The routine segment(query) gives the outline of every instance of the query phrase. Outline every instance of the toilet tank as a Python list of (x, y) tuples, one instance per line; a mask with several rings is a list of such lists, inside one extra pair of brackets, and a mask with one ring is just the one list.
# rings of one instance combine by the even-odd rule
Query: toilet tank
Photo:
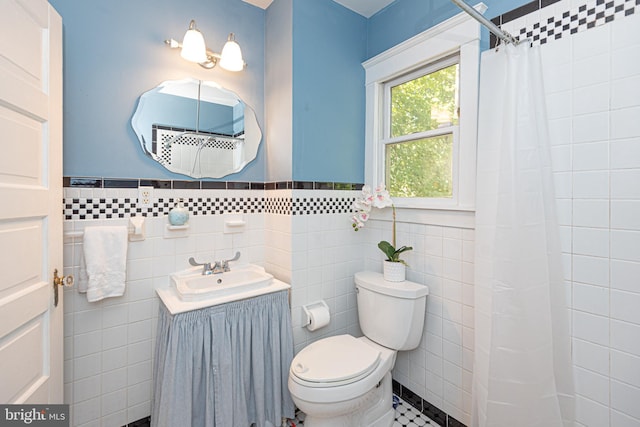
[(358, 311), (360, 326), (365, 336), (385, 347), (397, 350), (409, 350), (417, 347), (421, 340), (425, 317), (426, 299), (428, 292), (427, 286), (408, 281), (400, 282), (385, 281), (381, 273), (365, 271), (356, 273), (354, 278), (356, 286)]

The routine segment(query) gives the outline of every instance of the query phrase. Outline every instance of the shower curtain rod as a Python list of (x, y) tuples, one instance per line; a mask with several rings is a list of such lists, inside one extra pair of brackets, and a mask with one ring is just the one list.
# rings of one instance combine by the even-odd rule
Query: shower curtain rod
[(516, 45), (520, 42), (510, 34), (502, 30), (486, 18), (474, 8), (468, 4), (463, 0), (450, 0), (468, 14), (479, 22), (486, 27), (497, 37), (503, 41), (507, 43), (511, 43)]

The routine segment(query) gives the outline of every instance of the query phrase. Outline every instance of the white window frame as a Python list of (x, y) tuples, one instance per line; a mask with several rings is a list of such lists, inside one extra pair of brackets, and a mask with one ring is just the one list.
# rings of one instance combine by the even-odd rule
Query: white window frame
[[(481, 25), (465, 13), (461, 13), (392, 48), (363, 63), (366, 75), (365, 172), (365, 182), (372, 185), (384, 182), (385, 176), (385, 132), (388, 119), (385, 113), (385, 84), (393, 80), (422, 68), (426, 70), (428, 65), (453, 55), (459, 55), (459, 87), (460, 95), (459, 104), (461, 113), (457, 133), (454, 137), (454, 162), (453, 166), (454, 198), (393, 198), (396, 207), (463, 211), (474, 211), (475, 205), (476, 149)], [(475, 7), (482, 13), (486, 10), (486, 6), (481, 3)]]
[[(414, 141), (418, 139), (435, 137), (449, 134), (453, 134), (452, 161), (452, 198), (393, 198), (395, 205), (405, 207), (423, 207), (425, 199), (434, 207), (446, 207), (457, 203), (459, 182), (458, 182), (459, 125), (454, 125), (391, 138), (391, 88), (404, 83), (438, 71), (449, 66), (461, 63), (459, 55), (455, 55), (430, 63), (408, 74), (397, 77), (383, 84), (383, 97), (381, 105), (383, 120), (383, 131), (379, 141), (381, 152), (381, 161), (385, 163), (385, 154), (387, 145), (402, 142)], [(382, 175), (378, 182), (384, 182), (386, 171), (383, 164), (381, 171)]]

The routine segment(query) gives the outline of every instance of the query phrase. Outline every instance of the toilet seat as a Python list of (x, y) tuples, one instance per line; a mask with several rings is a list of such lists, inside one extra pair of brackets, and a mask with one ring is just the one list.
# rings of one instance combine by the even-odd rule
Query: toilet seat
[(354, 383), (367, 376), (377, 368), (381, 360), (381, 354), (379, 350), (350, 335), (339, 335), (322, 339), (311, 344), (299, 352), (292, 361), (291, 370), (293, 380), (308, 387), (335, 387)]

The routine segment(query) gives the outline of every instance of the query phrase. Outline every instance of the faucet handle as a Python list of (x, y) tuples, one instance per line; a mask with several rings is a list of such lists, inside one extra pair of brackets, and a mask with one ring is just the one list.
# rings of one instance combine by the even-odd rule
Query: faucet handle
[(240, 254), (241, 255), (239, 251), (237, 251), (232, 259), (225, 260), (222, 262), (227, 263), (232, 261), (236, 261), (240, 258)]
[(220, 266), (224, 272), (226, 272), (230, 271), (229, 262), (233, 261), (237, 261), (240, 257), (240, 253), (238, 250), (232, 259), (224, 260), (220, 261)]
[(198, 263), (192, 256), (188, 261), (190, 265), (195, 266), (203, 266), (203, 275), (216, 274), (230, 271), (229, 262), (238, 260), (240, 257), (240, 252), (238, 251), (232, 259), (226, 260), (216, 261), (213, 263)]
[(199, 263), (192, 257), (190, 257), (188, 261), (190, 265), (195, 266), (203, 266), (209, 264), (210, 266), (210, 263)]

